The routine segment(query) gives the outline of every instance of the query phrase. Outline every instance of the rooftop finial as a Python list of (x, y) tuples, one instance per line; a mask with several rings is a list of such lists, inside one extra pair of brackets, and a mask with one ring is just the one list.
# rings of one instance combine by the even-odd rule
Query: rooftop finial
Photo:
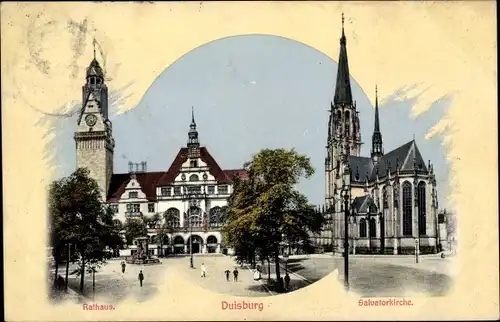
[(195, 123), (194, 114), (194, 106), (192, 106), (192, 123), (194, 124)]
[(93, 40), (93, 51), (94, 61), (96, 58), (96, 40), (94, 35)]

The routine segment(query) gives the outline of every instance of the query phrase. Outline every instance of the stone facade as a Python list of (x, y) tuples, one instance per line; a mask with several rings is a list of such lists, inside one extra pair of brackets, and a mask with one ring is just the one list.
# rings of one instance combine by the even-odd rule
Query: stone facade
[(322, 210), (328, 220), (323, 232), (315, 238), (318, 243), (324, 245), (331, 245), (334, 250), (343, 252), (345, 236), (345, 206), (347, 197), (348, 229), (349, 248), (351, 253), (366, 253), (399, 254), (415, 253), (417, 249), (422, 253), (436, 253), (439, 244), (437, 214), (437, 189), (434, 171), (430, 161), (426, 164), (414, 140), (413, 140), (385, 154), (379, 121), (378, 98), (376, 94), (371, 156), (367, 157), (360, 156), (360, 132), (358, 112), (351, 93), (345, 34), (342, 26), (342, 32), (337, 80), (334, 99), (331, 105), (330, 117), (328, 125), (327, 154), (325, 161), (325, 204)]

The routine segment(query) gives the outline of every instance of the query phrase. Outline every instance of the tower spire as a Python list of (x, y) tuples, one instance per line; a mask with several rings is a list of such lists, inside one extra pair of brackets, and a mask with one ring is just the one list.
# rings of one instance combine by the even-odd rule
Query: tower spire
[(93, 40), (93, 57), (95, 61), (96, 59), (96, 40), (94, 35)]
[(379, 119), (378, 96), (378, 86), (376, 86), (375, 89), (376, 96), (375, 101), (375, 108), (374, 127), (374, 131), (372, 137), (372, 148), (371, 155), (373, 160), (376, 161), (383, 155), (383, 146), (382, 135), (380, 129)]
[(350, 83), (348, 63), (347, 53), (346, 46), (346, 39), (344, 29), (344, 15), (342, 12), (342, 35), (340, 39), (340, 50), (338, 63), (338, 67), (334, 100), (335, 105), (339, 104), (352, 105), (352, 95)]
[(194, 107), (192, 107), (192, 118), (190, 126), (190, 129), (188, 133), (188, 145), (187, 143), (189, 157), (192, 158), (199, 156), (199, 148), (200, 146), (198, 138), (198, 133), (195, 120), (194, 113)]

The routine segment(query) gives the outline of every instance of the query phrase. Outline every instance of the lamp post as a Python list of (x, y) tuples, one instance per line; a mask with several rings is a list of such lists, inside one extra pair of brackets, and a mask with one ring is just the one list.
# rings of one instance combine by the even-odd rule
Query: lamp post
[[(184, 186), (184, 195), (183, 193), (184, 200), (188, 200), (188, 221), (190, 229), (190, 234), (189, 238), (190, 242), (190, 267), (194, 269), (194, 261), (192, 248), (193, 244), (193, 233), (192, 218), (195, 214), (191, 214), (191, 207), (193, 206), (197, 206), (198, 202), (199, 199), (206, 198), (206, 193), (195, 193), (189, 192), (189, 190), (188, 186)], [(203, 213), (199, 215), (203, 216)]]
[(349, 197), (350, 175), (350, 171), (348, 165), (347, 165), (344, 171), (343, 177), (344, 203), (344, 284), (346, 291), (349, 291), (348, 267), (349, 267), (348, 259), (349, 255), (349, 249), (348, 240), (349, 236), (348, 231), (348, 223), (349, 209), (348, 211), (349, 203)]
[(415, 257), (416, 263), (419, 263), (419, 241), (416, 237), (415, 242)]

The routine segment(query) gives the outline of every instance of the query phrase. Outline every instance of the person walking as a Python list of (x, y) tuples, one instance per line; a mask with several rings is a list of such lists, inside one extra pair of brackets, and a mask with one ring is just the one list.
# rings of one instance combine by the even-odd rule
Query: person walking
[(121, 263), (122, 273), (125, 273), (126, 268), (126, 264), (125, 261), (122, 261)]
[(236, 283), (238, 280), (238, 275), (239, 273), (237, 267), (235, 267), (235, 269), (233, 271), (233, 279)]
[(206, 268), (203, 262), (201, 265), (201, 277), (206, 277)]
[(229, 281), (230, 271), (229, 269), (226, 269), (224, 273), (225, 273), (226, 279), (228, 281)]
[(140, 272), (138, 276), (138, 278), (140, 282), (140, 285), (142, 288), (143, 284), (144, 276), (142, 270), (140, 270)]
[(284, 279), (285, 284), (285, 288), (287, 289), (288, 292), (289, 288), (290, 280), (291, 280), (289, 275), (288, 272), (287, 272)]

